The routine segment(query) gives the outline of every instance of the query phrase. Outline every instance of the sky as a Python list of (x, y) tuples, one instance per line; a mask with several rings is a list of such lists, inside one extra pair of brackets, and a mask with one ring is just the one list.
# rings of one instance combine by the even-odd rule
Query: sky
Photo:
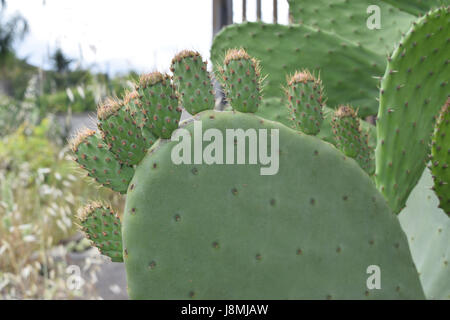
[[(7, 16), (18, 12), (28, 20), (30, 32), (23, 42), (16, 46), (18, 54), (21, 58), (27, 57), (28, 63), (45, 68), (49, 67), (49, 56), (57, 47), (61, 47), (64, 53), (77, 60), (74, 66), (80, 65), (85, 68), (112, 74), (123, 73), (129, 70), (135, 70), (139, 72), (147, 72), (155, 70), (167, 71), (172, 57), (181, 49), (192, 49), (198, 51), (208, 60), (212, 39), (212, 0), (7, 0)], [(278, 22), (286, 24), (288, 20), (288, 5), (286, 0), (278, 0)], [(262, 0), (263, 21), (272, 23), (272, 0)], [(234, 23), (242, 22), (242, 0), (233, 0)], [(256, 21), (256, 0), (247, 0), (247, 16), (249, 21)]]

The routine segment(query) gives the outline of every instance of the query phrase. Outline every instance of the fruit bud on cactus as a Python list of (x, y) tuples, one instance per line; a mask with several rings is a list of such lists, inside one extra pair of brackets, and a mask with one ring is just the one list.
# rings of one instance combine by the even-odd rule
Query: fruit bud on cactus
[(288, 81), (288, 86), (285, 91), (288, 98), (288, 105), (292, 119), (295, 124), (296, 128), (307, 134), (314, 135), (318, 134), (323, 121), (323, 106), (324, 98), (323, 87), (320, 79), (313, 76), (307, 69), (301, 72), (297, 71)]
[(91, 241), (94, 246), (97, 247), (102, 254), (110, 257), (113, 262), (123, 262), (122, 243), (121, 222), (118, 216), (113, 211), (109, 205), (105, 205), (99, 202), (92, 202), (79, 210), (78, 215), (81, 230), (85, 233), (87, 238)]
[(169, 139), (173, 131), (178, 128), (178, 124), (180, 119), (182, 110), (179, 104), (179, 100), (174, 87), (171, 83), (169, 76), (156, 71), (151, 73), (142, 75), (139, 80), (139, 85), (135, 88), (139, 93), (141, 99), (142, 107), (145, 116), (144, 127), (148, 129), (157, 137), (165, 139)]
[(440, 203), (439, 207), (442, 208), (450, 217), (450, 172), (449, 168), (450, 156), (450, 109), (450, 99), (449, 97), (442, 109), (437, 122), (432, 140), (431, 157), (431, 167), (434, 183), (433, 189), (436, 193), (439, 199)]
[(141, 131), (131, 117), (123, 103), (123, 102), (116, 99), (108, 98), (105, 102), (99, 105), (97, 109), (98, 123), (98, 127), (101, 132), (103, 140), (111, 152), (115, 154), (120, 163), (127, 165), (134, 165), (140, 162), (144, 155), (147, 149), (147, 144), (142, 136)]
[(256, 112), (261, 102), (261, 79), (259, 62), (255, 59), (249, 56), (244, 49), (229, 49), (225, 56), (224, 66), (219, 68), (222, 82), (224, 86), (226, 97), (233, 109), (240, 112)]
[(97, 182), (118, 192), (122, 193), (126, 193), (128, 185), (134, 174), (134, 169), (128, 166), (121, 165), (114, 155), (114, 154), (107, 150), (107, 146), (103, 142), (99, 135), (95, 131), (85, 128), (78, 133), (70, 142), (71, 148), (74, 154), (74, 159), (80, 166), (82, 168), (87, 171), (89, 176), (94, 178)]
[(201, 55), (197, 52), (187, 50), (183, 50), (172, 59), (171, 68), (173, 75), (174, 84), (180, 96), (180, 99), (185, 109), (191, 114), (196, 114), (202, 111), (214, 108), (215, 103), (215, 99), (210, 75), (207, 70), (207, 62), (202, 60)]
[(356, 158), (359, 152), (359, 147), (361, 143), (360, 133), (361, 135), (359, 118), (357, 116), (357, 112), (350, 106), (340, 106), (333, 117), (332, 122), (333, 131), (336, 141), (336, 146), (346, 155), (352, 158)]
[(336, 111), (332, 120), (333, 133), (336, 141), (336, 147), (349, 157), (354, 158), (363, 169), (370, 175), (373, 173), (374, 169), (373, 163), (372, 150), (368, 144), (368, 135), (361, 132), (360, 125), (360, 121), (355, 110), (350, 106), (340, 106)]

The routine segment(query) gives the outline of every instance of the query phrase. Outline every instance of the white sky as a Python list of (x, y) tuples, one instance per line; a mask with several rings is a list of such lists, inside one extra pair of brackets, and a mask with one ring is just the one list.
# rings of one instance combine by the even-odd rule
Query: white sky
[[(28, 57), (28, 61), (36, 66), (47, 67), (49, 54), (59, 45), (69, 57), (77, 59), (85, 67), (89, 67), (95, 70), (114, 73), (134, 69), (140, 72), (152, 71), (156, 68), (161, 71), (167, 71), (172, 56), (180, 50), (188, 48), (199, 51), (205, 58), (209, 58), (209, 52), (212, 41), (212, 0), (11, 0), (7, 0), (7, 14), (18, 12), (27, 19), (30, 26), (30, 32), (25, 41), (16, 47), (19, 57)], [(287, 23), (288, 4), (286, 0), (278, 0), (278, 23)], [(272, 0), (262, 0), (263, 21), (272, 23)], [(242, 22), (242, 0), (233, 0), (234, 22)], [(256, 0), (247, 0), (247, 16), (250, 21), (256, 21)]]

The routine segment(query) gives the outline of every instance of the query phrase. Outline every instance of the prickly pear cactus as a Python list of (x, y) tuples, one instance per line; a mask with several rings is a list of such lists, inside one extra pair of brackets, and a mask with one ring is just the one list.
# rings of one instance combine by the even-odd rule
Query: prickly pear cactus
[[(406, 32), (412, 22), (416, 19), (415, 15), (394, 6), (399, 0), (387, 1), (383, 0), (375, 2), (371, 0), (339, 0), (335, 1), (323, 0), (288, 0), (289, 4), (289, 12), (291, 19), (294, 23), (305, 24), (319, 29), (328, 31), (359, 44), (369, 50), (382, 56), (391, 51), (394, 45), (401, 37), (402, 33)], [(431, 8), (425, 8), (424, 13)]]
[(111, 258), (112, 262), (123, 262), (122, 236), (121, 231), (121, 223), (119, 217), (115, 214), (110, 206), (97, 202), (91, 202), (79, 211), (78, 217), (81, 225), (81, 229), (91, 241), (100, 251), (103, 254)]
[(260, 60), (262, 74), (267, 76), (264, 82), (264, 97), (280, 97), (284, 95), (281, 85), (285, 85), (287, 76), (296, 70), (307, 69), (314, 74), (320, 74), (323, 85), (327, 88), (328, 105), (333, 106), (348, 103), (359, 106), (359, 113), (362, 117), (375, 114), (378, 107), (375, 99), (377, 95), (377, 81), (373, 76), (382, 75), (384, 68), (385, 58), (360, 46), (355, 42), (338, 37), (334, 34), (305, 25), (280, 25), (255, 22), (246, 22), (242, 24), (234, 24), (225, 28), (215, 36), (211, 50), (211, 59), (214, 65), (219, 66), (222, 62), (224, 52), (231, 48), (242, 47), (251, 55), (256, 57)]
[[(133, 109), (126, 103), (119, 103), (117, 113), (134, 113), (133, 120), (140, 111), (154, 133), (160, 136), (137, 165), (131, 166), (124, 161), (116, 163), (135, 172), (132, 179), (123, 183), (127, 196), (122, 225), (122, 256), (126, 266), (129, 296), (134, 299), (367, 299), (423, 299), (424, 295), (406, 238), (397, 219), (369, 177), (354, 160), (346, 156), (331, 144), (320, 139), (258, 116), (239, 99), (233, 100), (230, 96), (239, 97), (239, 88), (249, 97), (260, 95), (259, 86), (237, 86), (227, 92), (233, 111), (220, 112), (209, 110), (198, 112), (193, 119), (182, 122), (170, 140), (164, 138), (173, 127), (179, 105), (168, 99), (168, 91), (178, 98), (169, 76), (145, 75), (137, 86), (138, 100)], [(110, 208), (92, 204), (84, 210), (80, 223), (97, 246), (103, 245), (104, 252), (119, 260), (116, 247), (110, 248), (110, 235), (118, 236), (119, 221), (112, 217)], [(238, 52), (247, 61), (242, 61), (244, 74), (254, 76), (250, 83), (257, 84), (261, 81), (253, 60), (246, 52)], [(231, 68), (222, 67), (229, 83), (238, 84), (241, 77), (239, 59)], [(235, 166), (235, 157), (239, 152), (251, 158), (257, 141), (259, 162)], [(381, 287), (374, 289), (369, 285), (372, 268), (381, 270)], [(101, 150), (121, 156), (119, 149), (84, 149), (88, 159)], [(74, 145), (83, 146), (92, 135), (79, 134)], [(123, 121), (124, 131), (135, 125), (133, 121)], [(243, 144), (236, 136), (236, 132), (244, 132)], [(108, 141), (110, 132), (103, 132), (102, 139)]]
[(432, 140), (431, 159), (431, 170), (433, 175), (434, 183), (433, 189), (436, 193), (440, 201), (440, 207), (450, 216), (450, 170), (448, 169), (450, 161), (450, 98), (448, 98), (446, 103), (443, 107), (439, 116), (438, 119)]
[(357, 116), (357, 112), (350, 106), (340, 106), (335, 112), (332, 122), (333, 133), (336, 141), (336, 147), (342, 151), (346, 155), (356, 160), (359, 164), (368, 174), (372, 174), (374, 169), (373, 162), (373, 154), (372, 150), (369, 146), (368, 138), (368, 134), (362, 132), (359, 118)]
[(309, 71), (305, 70), (301, 72), (297, 72), (289, 79), (287, 88), (286, 89), (286, 94), (288, 98), (289, 104), (288, 104), (292, 119), (295, 126), (302, 131), (308, 134), (315, 135), (320, 132), (320, 128), (323, 122), (323, 109), (325, 98), (322, 84), (320, 79), (316, 79)]
[(417, 183), (424, 169), (428, 159), (430, 142), (436, 116), (448, 97), (448, 83), (450, 71), (448, 55), (450, 44), (448, 40), (449, 8), (445, 7), (429, 13), (417, 21), (402, 40), (390, 58), (385, 74), (381, 82), (380, 97), (380, 104), (377, 123), (377, 137), (375, 181), (379, 190), (383, 193), (392, 209), (397, 213), (403, 208), (410, 192)]
[(167, 74), (162, 74), (159, 72), (154, 72), (152, 73), (143, 75), (140, 77), (139, 84), (136, 88), (140, 96), (142, 108), (145, 116), (144, 125), (154, 136), (164, 138), (170, 138), (171, 134), (178, 126), (181, 115), (181, 109), (179, 106), (179, 94), (175, 91), (175, 87)]
[(254, 112), (258, 109), (261, 99), (261, 91), (260, 84), (261, 82), (259, 62), (255, 59), (249, 56), (245, 50), (241, 49), (231, 49), (226, 53), (223, 67), (219, 68), (219, 77), (223, 84), (228, 102), (238, 111), (243, 112)]
[[(317, 138), (298, 133), (278, 123), (263, 120), (255, 115), (236, 112), (219, 112), (207, 111), (194, 118), (202, 123), (203, 129), (216, 129), (225, 134), (225, 130), (236, 129), (279, 130), (279, 146), (280, 158), (278, 175), (261, 176), (259, 166), (195, 165), (175, 165), (171, 160), (171, 153), (177, 142), (161, 141), (152, 147), (148, 155), (138, 167), (129, 188), (124, 216), (123, 238), (130, 296), (136, 299), (250, 299), (298, 299), (302, 298), (329, 299), (423, 298), (417, 274), (411, 259), (406, 240), (397, 220), (368, 177), (353, 160), (346, 158), (335, 148)], [(367, 267), (377, 265), (382, 269), (383, 283), (381, 290), (367, 290)], [(195, 132), (194, 123), (188, 122), (184, 127), (194, 138)]]
[[(286, 102), (278, 98), (268, 98), (263, 100), (259, 109), (254, 114), (266, 119), (279, 122), (291, 128), (295, 128), (293, 124), (289, 108), (285, 107)], [(324, 119), (317, 137), (332, 144), (336, 144), (335, 137), (332, 130), (332, 121), (334, 117), (335, 110), (323, 105), (323, 115)], [(368, 143), (370, 148), (374, 150), (376, 146), (376, 127), (367, 122), (360, 120), (361, 129), (363, 134), (368, 136)]]
[(77, 135), (78, 136), (71, 141), (71, 148), (74, 154), (74, 159), (80, 166), (80, 167), (88, 172), (88, 176), (92, 177), (100, 184), (120, 193), (126, 193), (127, 187), (128, 184), (134, 174), (134, 170), (129, 166), (120, 164), (113, 153), (107, 150), (107, 147), (101, 137), (92, 130), (86, 128), (80, 131)]
[(188, 50), (184, 50), (175, 56), (172, 61), (171, 70), (174, 75), (174, 82), (177, 90), (180, 94), (180, 98), (184, 108), (192, 115), (205, 110), (213, 109), (215, 104), (215, 99), (211, 81), (211, 76), (207, 70), (207, 63), (203, 61), (199, 53)]

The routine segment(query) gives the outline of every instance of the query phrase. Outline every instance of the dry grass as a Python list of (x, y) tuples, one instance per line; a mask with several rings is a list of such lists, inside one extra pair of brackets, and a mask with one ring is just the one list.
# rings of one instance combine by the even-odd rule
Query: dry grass
[[(58, 147), (38, 134), (27, 136), (20, 132), (0, 140), (0, 299), (49, 299), (98, 298), (93, 290), (98, 262), (88, 258), (82, 265), (86, 267), (83, 271), (85, 283), (80, 290), (74, 290), (70, 284), (72, 279), (67, 269), (70, 263), (68, 246), (64, 240), (76, 234), (75, 217), (78, 208), (91, 199), (107, 199), (118, 209), (123, 207), (123, 197), (104, 189), (99, 188), (86, 178), (80, 170), (76, 170), (67, 146)], [(21, 152), (17, 154), (15, 152), (20, 146)], [(23, 149), (31, 150), (27, 154)], [(35, 150), (36, 145), (39, 145), (39, 150)]]

